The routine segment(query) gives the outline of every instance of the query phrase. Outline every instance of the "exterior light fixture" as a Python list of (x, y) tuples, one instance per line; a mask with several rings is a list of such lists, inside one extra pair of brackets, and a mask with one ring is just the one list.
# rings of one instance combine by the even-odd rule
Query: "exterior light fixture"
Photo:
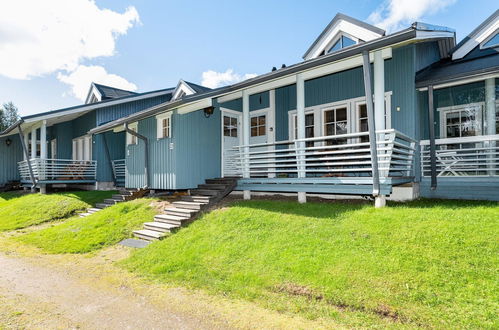
[(5, 142), (8, 148), (11, 144), (12, 142), (12, 140), (10, 138), (7, 138)]
[(215, 107), (211, 106), (203, 109), (204, 113), (204, 114), (206, 118), (209, 118), (214, 112), (214, 108)]

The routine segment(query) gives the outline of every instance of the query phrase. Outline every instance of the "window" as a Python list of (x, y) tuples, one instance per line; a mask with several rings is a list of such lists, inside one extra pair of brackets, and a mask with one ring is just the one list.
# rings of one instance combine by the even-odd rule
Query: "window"
[(481, 129), (481, 112), (482, 110), (480, 105), (471, 105), (467, 106), (463, 106), (459, 108), (444, 110), (443, 117), (444, 133), (446, 138), (460, 137), (475, 136), (480, 135)]
[(267, 116), (264, 115), (260, 116), (256, 116), (251, 118), (251, 137), (265, 136), (266, 134), (266, 117)]
[(484, 43), (482, 47), (480, 48), (490, 48), (499, 47), (499, 32), (494, 35), (494, 36)]
[[(137, 143), (137, 137), (134, 135), (127, 133), (127, 145), (136, 145)], [(136, 122), (135, 124), (131, 124), (127, 127), (131, 130), (135, 132), (137, 132), (137, 128), (138, 126)]]
[(223, 121), (224, 136), (231, 137), (238, 137), (238, 131), (237, 118), (229, 116), (224, 116)]
[(73, 139), (72, 144), (72, 159), (75, 160), (84, 161), (88, 161), (92, 159), (92, 151), (91, 153), (92, 147), (92, 138), (89, 136), (85, 136), (79, 138)]
[(171, 113), (166, 113), (168, 114), (163, 114), (156, 117), (157, 121), (157, 139), (168, 138), (170, 138), (172, 130), (171, 129)]
[[(324, 135), (327, 136), (347, 134), (348, 130), (347, 107), (339, 107), (333, 109), (324, 111)], [(328, 145), (333, 144), (347, 144), (347, 139), (334, 140), (328, 140), (327, 143)]]
[[(305, 138), (311, 138), (315, 137), (314, 128), (314, 113), (310, 113), (305, 115)], [(294, 138), (297, 139), (298, 134), (297, 115), (295, 115), (297, 114), (293, 115), (294, 131)], [(314, 146), (314, 142), (310, 141), (309, 141), (307, 142), (306, 143), (306, 147)]]
[[(358, 132), (368, 132), (368, 122), (367, 109), (367, 105), (365, 104), (360, 104), (358, 107), (358, 121), (359, 125)], [(360, 142), (369, 142), (369, 136), (363, 136), (361, 137), (360, 138)]]
[(329, 50), (328, 53), (330, 53), (341, 49), (346, 47), (351, 46), (356, 44), (356, 41), (346, 36), (342, 35), (333, 45)]

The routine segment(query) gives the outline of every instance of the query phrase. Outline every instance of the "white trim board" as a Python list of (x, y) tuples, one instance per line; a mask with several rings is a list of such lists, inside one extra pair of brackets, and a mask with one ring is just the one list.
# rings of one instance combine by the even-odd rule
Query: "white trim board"
[(486, 25), (472, 35), (468, 35), (469, 39), (452, 53), (452, 60), (460, 59), (464, 57), (468, 54), (476, 47), (483, 43), (490, 35), (496, 32), (499, 28), (499, 15)]

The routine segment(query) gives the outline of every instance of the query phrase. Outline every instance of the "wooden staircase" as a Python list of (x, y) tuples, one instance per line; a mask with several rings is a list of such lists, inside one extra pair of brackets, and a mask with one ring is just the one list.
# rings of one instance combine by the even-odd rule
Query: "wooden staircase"
[(92, 208), (87, 209), (86, 212), (78, 214), (81, 217), (85, 217), (97, 212), (103, 209), (119, 203), (136, 199), (144, 196), (150, 191), (147, 189), (138, 189), (135, 188), (131, 189), (120, 189), (118, 194), (113, 195), (112, 198), (103, 200), (103, 203), (98, 203)]
[(162, 239), (165, 235), (195, 220), (199, 213), (214, 204), (219, 202), (235, 188), (237, 180), (232, 178), (219, 178), (215, 179), (208, 179), (205, 184), (198, 185), (198, 188), (190, 191), (190, 195), (182, 196), (180, 201), (173, 202), (171, 207), (166, 208), (164, 214), (156, 215), (153, 222), (148, 222), (144, 224), (144, 229), (140, 230), (134, 231), (134, 236), (140, 239), (151, 241)]

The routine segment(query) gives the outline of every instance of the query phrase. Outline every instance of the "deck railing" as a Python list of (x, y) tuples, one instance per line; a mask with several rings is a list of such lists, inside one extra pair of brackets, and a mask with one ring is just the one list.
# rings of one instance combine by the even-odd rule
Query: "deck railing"
[(125, 159), (117, 159), (119, 160), (114, 160), (112, 161), (113, 173), (116, 181), (124, 184), (126, 172), (126, 166)]
[[(452, 176), (459, 177), (482, 176), (488, 177), (493, 176), (499, 176), (499, 135), (486, 135), (478, 136), (455, 138), (435, 139), (436, 151), (436, 170), (437, 176)], [(426, 177), (431, 176), (430, 144), (429, 140), (424, 140), (420, 142), (421, 146), (421, 157), (422, 175)]]
[[(264, 177), (273, 178), (314, 177), (372, 177), (372, 169), (371, 154), (368, 132), (310, 138), (269, 143), (238, 146), (225, 153), (224, 176), (240, 176), (250, 178), (260, 178)], [(409, 177), (414, 176), (413, 169), (414, 153), (416, 149), (416, 141), (409, 137), (395, 130), (377, 131), (377, 148), (380, 177)]]
[[(85, 161), (61, 159), (42, 159), (37, 158), (29, 160), (36, 181), (96, 181), (96, 175), (97, 161)], [(18, 163), (20, 175), (22, 181), (31, 181), (28, 164), (28, 161), (22, 161)]]

